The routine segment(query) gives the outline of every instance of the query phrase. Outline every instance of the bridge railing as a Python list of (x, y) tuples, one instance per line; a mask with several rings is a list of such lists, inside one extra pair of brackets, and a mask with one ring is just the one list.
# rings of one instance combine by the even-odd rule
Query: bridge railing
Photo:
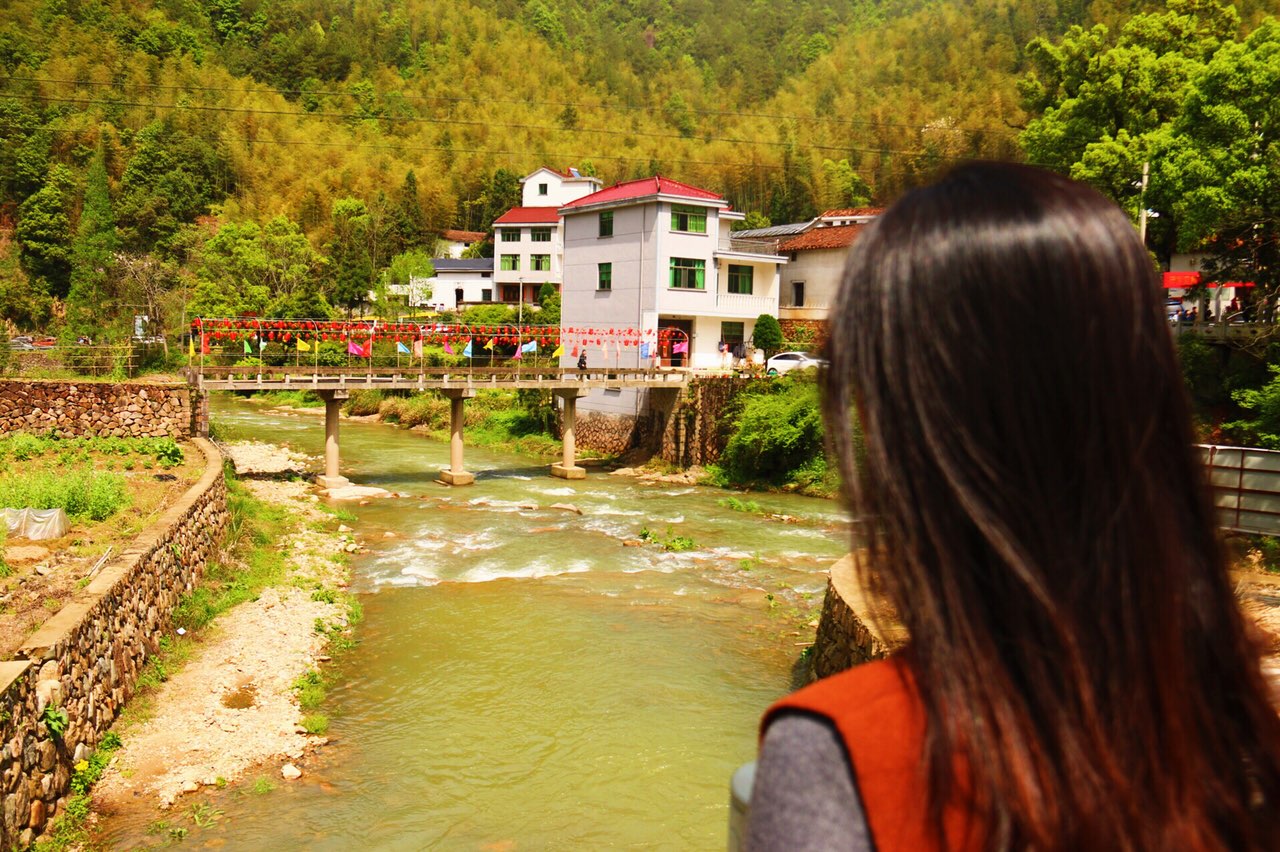
[(660, 383), (683, 384), (689, 371), (664, 368), (636, 368), (590, 367), (582, 369), (551, 366), (441, 367), (329, 367), (242, 365), (238, 366), (193, 366), (187, 376), (193, 384), (221, 387), (326, 387), (357, 387), (498, 386), (563, 385), (580, 382), (632, 384), (639, 382), (649, 385)]

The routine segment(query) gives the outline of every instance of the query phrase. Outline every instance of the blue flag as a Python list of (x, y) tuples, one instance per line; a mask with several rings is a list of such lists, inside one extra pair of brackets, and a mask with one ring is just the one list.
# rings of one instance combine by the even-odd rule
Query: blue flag
[(472, 358), (472, 340), (468, 339), (467, 343), (462, 353), (463, 357)]
[(646, 342), (640, 344), (639, 356), (642, 360), (650, 358), (650, 344)]
[(411, 354), (411, 350), (402, 343), (404, 342), (397, 341), (397, 352), (401, 354), (405, 354), (407, 355)]
[(536, 341), (531, 341), (521, 347), (520, 351), (523, 353), (536, 353), (537, 349), (537, 345)]

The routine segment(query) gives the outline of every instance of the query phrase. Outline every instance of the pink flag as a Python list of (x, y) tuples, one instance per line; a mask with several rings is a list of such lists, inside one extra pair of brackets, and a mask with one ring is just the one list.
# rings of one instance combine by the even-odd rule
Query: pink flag
[(360, 345), (354, 341), (349, 341), (347, 350), (348, 354), (352, 355), (363, 356), (363, 351)]
[[(421, 339), (416, 339), (413, 344), (413, 357), (421, 359), (423, 356), (423, 343)], [(446, 343), (446, 351), (449, 351), (447, 345)]]
[(673, 345), (672, 350), (673, 354), (688, 354), (688, 341), (684, 342), (680, 342)]
[(455, 353), (447, 340), (446, 340), (443, 345), (444, 352), (450, 355), (454, 355)]
[(516, 351), (512, 356), (512, 360), (517, 360), (522, 359), (522, 353), (518, 347)]

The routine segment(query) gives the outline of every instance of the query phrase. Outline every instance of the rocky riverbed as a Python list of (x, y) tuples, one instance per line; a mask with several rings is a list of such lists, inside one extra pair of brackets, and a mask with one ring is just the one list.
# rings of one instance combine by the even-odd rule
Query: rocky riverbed
[[(181, 796), (206, 786), (230, 784), (252, 772), (293, 779), (300, 775), (308, 752), (327, 743), (325, 736), (306, 734), (294, 686), (300, 677), (324, 664), (330, 634), (347, 628), (348, 610), (340, 592), (347, 587), (347, 571), (343, 554), (360, 548), (348, 529), (332, 515), (321, 510), (309, 484), (300, 481), (246, 480), (245, 485), (258, 499), (289, 509), (289, 532), (276, 543), (286, 557), (286, 579), (280, 584), (266, 589), (258, 599), (235, 606), (194, 638), (192, 656), (150, 697), (150, 707), (122, 725), (123, 745), (95, 792), (96, 809), (105, 813), (135, 805), (140, 798), (166, 809)], [(240, 471), (260, 473), (293, 473), (304, 458), (264, 443), (226, 446)]]

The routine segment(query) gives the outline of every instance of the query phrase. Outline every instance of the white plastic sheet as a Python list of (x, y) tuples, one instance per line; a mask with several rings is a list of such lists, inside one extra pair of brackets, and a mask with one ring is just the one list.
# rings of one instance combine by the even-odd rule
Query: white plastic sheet
[(32, 540), (43, 540), (59, 538), (66, 534), (69, 525), (65, 511), (61, 508), (44, 510), (27, 508), (21, 509), (3, 508), (9, 538), (26, 538)]

